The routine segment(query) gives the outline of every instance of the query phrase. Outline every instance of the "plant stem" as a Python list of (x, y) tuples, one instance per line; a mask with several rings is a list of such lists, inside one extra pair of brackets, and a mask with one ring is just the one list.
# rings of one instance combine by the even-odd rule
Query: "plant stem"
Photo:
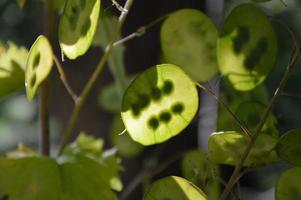
[(76, 103), (78, 97), (77, 96), (75, 92), (74, 92), (67, 79), (62, 66), (61, 65), (57, 57), (53, 54), (53, 59), (57, 67), (58, 71), (60, 75), (60, 78), (67, 91), (71, 97), (74, 101)]
[(260, 133), (261, 130), (278, 98), (279, 98), (285, 85), (294, 66), (298, 61), (300, 57), (300, 51), (295, 39), (295, 42), (296, 48), (293, 56), (289, 63), (283, 76), (280, 82), (278, 87), (275, 91), (270, 103), (266, 109), (261, 120), (256, 128), (254, 133), (251, 138), (251, 139), (242, 156), (238, 164), (235, 168), (223, 192), (220, 197), (220, 200), (225, 200), (235, 184), (239, 178), (241, 169), (255, 142)]
[(237, 123), (240, 127), (243, 132), (247, 137), (249, 139), (251, 138), (251, 134), (249, 130), (243, 123), (227, 105), (224, 101), (219, 98), (211, 89), (195, 81), (195, 85), (199, 87), (201, 89), (205, 91), (206, 91), (218, 101), (228, 112)]
[[(50, 140), (49, 119), (49, 101), (48, 103), (49, 95), (49, 79), (46, 79), (44, 83), (40, 86), (39, 103), (39, 110), (40, 132), (40, 148), (41, 154), (45, 156), (49, 156), (50, 154)], [(45, 30), (46, 34), (51, 41), (52, 41), (53, 37), (53, 31), (54, 15), (52, 1), (48, 1), (45, 5), (45, 10), (46, 14), (45, 18), (46, 20), (45, 24), (46, 24)]]
[(140, 27), (134, 32), (117, 41), (113, 44), (114, 47), (124, 43), (137, 37), (140, 37), (145, 34), (147, 30), (151, 28), (169, 16), (170, 14), (168, 13), (158, 18), (146, 25)]
[(48, 84), (48, 80), (46, 80), (44, 84), (40, 87), (39, 104), (39, 108), (40, 128), (40, 140), (41, 150), (41, 154), (45, 156), (49, 156), (50, 152), (50, 146), (49, 127), (49, 117), (48, 102), (49, 88)]
[[(81, 94), (77, 100), (68, 123), (65, 130), (63, 134), (63, 136), (59, 149), (58, 156), (62, 153), (64, 148), (71, 138), (73, 130), (79, 114), (85, 102), (87, 97), (95, 83), (100, 74), (101, 74), (104, 67), (111, 53), (113, 46), (114, 43), (117, 39), (120, 33), (123, 26), (128, 13), (129, 12), (122, 12), (120, 16), (116, 25), (115, 30), (110, 41), (105, 50), (104, 54), (91, 77), (85, 86)], [(127, 0), (124, 7), (125, 10), (129, 11), (134, 1), (135, 0)]]

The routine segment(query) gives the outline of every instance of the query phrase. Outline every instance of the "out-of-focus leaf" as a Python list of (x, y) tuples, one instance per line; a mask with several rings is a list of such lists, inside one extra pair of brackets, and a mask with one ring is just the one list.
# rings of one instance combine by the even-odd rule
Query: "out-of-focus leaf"
[(0, 199), (19, 200), (49, 200), (60, 199), (61, 195), (61, 186), (60, 173), (59, 168), (55, 161), (47, 158), (39, 157), (27, 157), (29, 158), (13, 159), (0, 158)]
[[(112, 112), (116, 113), (120, 112), (121, 107), (122, 97), (123, 94), (120, 94), (120, 89), (117, 85), (117, 83), (112, 83), (114, 84), (110, 84), (104, 87), (99, 94), (98, 98), (98, 102), (101, 107), (106, 110)], [(126, 77), (126, 82), (125, 86), (128, 87), (130, 83), (131, 83), (135, 76), (133, 75)]]
[(300, 129), (296, 129), (288, 132), (286, 134), (282, 135), (277, 145), (276, 150), (280, 158), (287, 161), (292, 164), (297, 166), (301, 166), (301, 131)]
[(116, 150), (112, 149), (103, 151), (103, 139), (97, 139), (91, 136), (82, 133), (78, 136), (77, 140), (72, 143), (66, 147), (62, 157), (63, 162), (67, 162), (80, 160), (84, 158), (88, 158), (95, 161), (99, 164), (102, 169), (103, 173), (104, 173), (108, 180), (108, 184), (112, 186), (110, 187), (115, 190), (120, 191), (122, 187), (122, 183), (119, 177), (119, 172), (123, 169), (121, 165), (121, 161), (116, 155)]
[(40, 85), (46, 80), (50, 73), (52, 68), (53, 62), (53, 55), (52, 48), (48, 40), (45, 36), (41, 35), (36, 40), (32, 46), (29, 53), (27, 63), (25, 75), (25, 83), (27, 95), (28, 99), (31, 101), (35, 95)]
[[(210, 136), (208, 144), (208, 150), (210, 159), (215, 163), (222, 164), (233, 165), (237, 165), (243, 154), (249, 142), (248, 138), (243, 134), (239, 132), (231, 131), (223, 132), (214, 133)], [(277, 139), (274, 137), (263, 133), (258, 136), (248, 156), (243, 165), (244, 166), (260, 166), (269, 164), (277, 162), (279, 159), (275, 150), (275, 147), (277, 143)]]
[(16, 0), (18, 5), (22, 8), (23, 8), (26, 2), (26, 0)]
[(301, 169), (300, 167), (296, 167), (287, 170), (282, 173), (278, 179), (276, 186), (275, 195), (275, 199), (278, 200), (294, 200), (301, 199), (301, 186), (300, 182), (301, 178)]
[(94, 200), (98, 200), (102, 199), (107, 200), (115, 200), (116, 198), (113, 192), (111, 191), (109, 182), (110, 180), (107, 174), (108, 169), (103, 166), (96, 161), (84, 157), (80, 157), (75, 160), (76, 161), (63, 163), (60, 167), (61, 176), (62, 182), (62, 190), (63, 188), (62, 199), (65, 200), (81, 200), (85, 199)]
[[(251, 132), (252, 133), (254, 132), (261, 119), (262, 115), (264, 112), (266, 108), (266, 106), (256, 101), (247, 101), (249, 102), (244, 102), (240, 104), (235, 113), (238, 118), (246, 125)], [(268, 117), (261, 131), (263, 133), (273, 136), (277, 138), (279, 137), (279, 133), (276, 126), (277, 122), (277, 120), (275, 116), (271, 113)], [(237, 125), (236, 129), (232, 129), (234, 130), (241, 131), (240, 127)]]
[(220, 174), (218, 166), (210, 161), (208, 156), (207, 153), (202, 152), (197, 150), (193, 150), (191, 151), (186, 153), (183, 158), (181, 165), (183, 175), (186, 179), (204, 190), (208, 196), (210, 200), (217, 200), (219, 196), (220, 192), (220, 187), (219, 178)]
[[(227, 105), (233, 112), (237, 110), (242, 103), (251, 101), (255, 101), (262, 104), (266, 105), (269, 103), (269, 99), (268, 92), (265, 86), (261, 85), (257, 87), (253, 90), (244, 92), (243, 93), (233, 89), (233, 88), (227, 85), (223, 84), (222, 84), (221, 88), (220, 97)], [(219, 109), (218, 117), (217, 122), (217, 131), (228, 131), (237, 130), (241, 131), (241, 129), (237, 126), (237, 122), (233, 119), (226, 109), (222, 106), (220, 106)]]
[(199, 188), (194, 185), (190, 182), (183, 178), (174, 176), (170, 176), (161, 179), (152, 184), (144, 196), (143, 200), (165, 199), (178, 200), (207, 200), (207, 197), (205, 193)]
[(18, 143), (18, 146), (16, 150), (10, 151), (6, 153), (6, 156), (9, 158), (13, 158), (18, 159), (16, 158), (31, 157), (39, 155), (32, 149), (20, 143), (19, 145)]
[(149, 68), (138, 76), (136, 78), (127, 89), (123, 97), (121, 113), (122, 119), (129, 134), (133, 140), (144, 145), (151, 145), (164, 142), (172, 137), (177, 135), (190, 123), (197, 111), (199, 102), (198, 95), (195, 84), (185, 72), (177, 66), (170, 64), (162, 64)]
[(123, 124), (120, 116), (118, 115), (116, 115), (113, 120), (111, 125), (110, 132), (110, 139), (113, 145), (117, 148), (118, 152), (121, 156), (128, 157), (133, 157), (137, 155), (142, 151), (144, 147), (140, 144), (132, 140), (130, 136), (127, 133), (119, 135), (124, 129), (124, 125)]
[(98, 22), (99, 15), (101, 2), (100, 0), (67, 0), (65, 8), (60, 20), (59, 27), (59, 42), (62, 50), (65, 55), (70, 59), (75, 59), (80, 56), (86, 53), (90, 46), (93, 40), (96, 30)]
[(8, 42), (8, 46), (6, 49), (0, 42), (0, 98), (2, 98), (20, 89), (24, 88), (25, 73), (24, 72), (28, 55), (28, 51), (23, 47), (18, 47), (12, 42)]
[(212, 21), (204, 14), (200, 11), (195, 9), (181, 9), (169, 15), (167, 19), (163, 23), (160, 34), (161, 38), (161, 43), (163, 54), (163, 58), (165, 62), (180, 66), (189, 76), (198, 81), (208, 81), (218, 72), (216, 52), (216, 46), (218, 35), (216, 28)]

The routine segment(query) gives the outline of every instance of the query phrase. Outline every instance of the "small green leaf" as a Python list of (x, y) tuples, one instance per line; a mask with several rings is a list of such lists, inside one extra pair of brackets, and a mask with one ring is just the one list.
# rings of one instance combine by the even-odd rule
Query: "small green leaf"
[(67, 0), (65, 8), (60, 20), (59, 27), (59, 42), (62, 50), (65, 55), (70, 59), (75, 59), (80, 56), (86, 53), (90, 46), (93, 40), (94, 35), (97, 27), (100, 9), (101, 4), (100, 0)]
[[(124, 93), (120, 94), (120, 89), (115, 82), (106, 86), (102, 89), (98, 97), (98, 102), (101, 107), (106, 110), (111, 112), (118, 113), (120, 112), (122, 99), (123, 94)], [(135, 76), (133, 75), (126, 77), (126, 82), (125, 86), (128, 87), (128, 86), (133, 80)]]
[[(247, 146), (249, 141), (247, 137), (243, 134), (238, 132), (232, 131), (228, 131), (226, 132), (222, 132), (214, 133), (210, 136), (208, 144), (208, 150), (210, 158), (213, 162), (220, 164), (237, 165), (243, 154)], [(279, 159), (274, 149), (277, 143), (277, 139), (274, 137), (263, 133), (259, 135), (256, 141), (243, 165), (244, 166), (259, 166), (268, 164), (273, 163), (279, 160)]]
[(39, 157), (27, 157), (29, 158), (16, 159), (12, 159), (0, 158), (0, 198), (6, 197), (10, 200), (49, 200), (60, 199), (61, 191), (60, 177), (59, 173), (59, 169), (55, 161), (47, 158)]
[(120, 116), (118, 115), (116, 115), (113, 119), (110, 130), (110, 139), (112, 143), (118, 150), (118, 152), (121, 156), (129, 158), (137, 155), (142, 151), (144, 147), (140, 144), (132, 140), (128, 134), (126, 133), (119, 135), (124, 129), (124, 125), (123, 124)]
[(18, 90), (24, 88), (25, 73), (24, 70), (26, 66), (26, 63), (28, 55), (28, 51), (24, 47), (20, 47), (16, 46), (13, 42), (8, 42), (8, 46), (6, 49), (0, 42), (0, 98), (1, 98), (5, 97)]
[(210, 19), (206, 15), (199, 11), (194, 9), (181, 9), (169, 15), (163, 24), (161, 30), (161, 43), (163, 54), (163, 58), (165, 62), (174, 64), (182, 67), (184, 71), (194, 79), (198, 81), (209, 81), (218, 71), (216, 53), (217, 32), (216, 28)]
[[(221, 88), (219, 96), (226, 104), (232, 111), (234, 111), (238, 112), (238, 107), (244, 102), (253, 102), (255, 101), (265, 105), (269, 103), (269, 97), (268, 92), (265, 86), (261, 85), (257, 87), (253, 90), (244, 92), (243, 93), (239, 91), (233, 89), (230, 85), (226, 84), (221, 84)], [(224, 107), (220, 106), (219, 109), (218, 117), (217, 122), (217, 131), (224, 131), (237, 130), (241, 131), (240, 127), (238, 126), (236, 121), (231, 117), (229, 113)]]
[[(251, 133), (254, 132), (261, 119), (262, 115), (266, 109), (266, 106), (256, 101), (249, 101), (241, 104), (240, 104), (235, 113), (238, 118), (246, 125), (251, 132)], [(279, 133), (276, 126), (277, 122), (277, 120), (275, 116), (271, 113), (268, 117), (261, 131), (261, 133), (263, 133), (268, 134), (277, 138), (279, 137)], [(235, 130), (239, 131), (241, 130), (238, 124)]]
[(277, 54), (277, 40), (275, 32), (270, 22), (264, 12), (256, 6), (252, 4), (242, 4), (235, 8), (227, 18), (224, 23), (219, 37), (217, 53), (219, 66), (222, 75), (226, 76), (232, 85), (236, 90), (245, 91), (253, 89), (264, 81), (273, 68)]
[(287, 170), (282, 173), (278, 179), (276, 186), (275, 195), (275, 199), (278, 200), (294, 200), (301, 199), (301, 186), (300, 182), (301, 178), (301, 168), (297, 167), (296, 168), (292, 168)]
[(144, 196), (143, 200), (165, 199), (176, 200), (206, 200), (207, 198), (206, 194), (200, 189), (194, 185), (190, 182), (183, 178), (174, 176), (170, 176), (161, 179), (152, 184), (145, 195)]
[(190, 181), (197, 186), (202, 187), (210, 199), (215, 200), (213, 199), (218, 199), (220, 193), (220, 189), (219, 178), (220, 174), (218, 166), (210, 161), (208, 156), (206, 153), (196, 150), (192, 150), (184, 155), (181, 165), (183, 176), (189, 181)]
[(300, 147), (301, 141), (301, 130), (299, 129), (295, 130), (293, 130), (286, 133), (287, 134), (282, 135), (277, 145), (276, 150), (280, 158), (287, 161), (292, 164), (297, 166), (301, 166), (301, 145)]
[(28, 100), (32, 100), (36, 93), (40, 85), (46, 80), (50, 73), (52, 68), (53, 62), (53, 54), (51, 46), (48, 40), (45, 36), (39, 36), (32, 46), (29, 53), (27, 63), (25, 75), (25, 83), (27, 95)]
[(137, 77), (131, 84), (125, 92), (122, 103), (121, 115), (127, 131), (133, 140), (145, 145), (150, 145), (163, 142), (180, 133), (190, 123), (197, 111), (198, 107), (198, 94), (195, 85), (187, 75), (177, 66), (169, 64), (162, 64), (148, 69)]
[(122, 187), (122, 183), (119, 177), (119, 172), (123, 169), (121, 165), (121, 161), (116, 155), (116, 150), (112, 149), (103, 151), (103, 140), (94, 138), (93, 136), (89, 136), (83, 133), (81, 133), (75, 141), (66, 147), (61, 158), (65, 162), (81, 161), (83, 159), (89, 159), (97, 162), (102, 171), (108, 182), (112, 189), (119, 191)]

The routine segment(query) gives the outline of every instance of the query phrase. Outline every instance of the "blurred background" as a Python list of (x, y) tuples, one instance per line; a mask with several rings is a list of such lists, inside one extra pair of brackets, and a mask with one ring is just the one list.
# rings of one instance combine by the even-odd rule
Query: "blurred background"
[[(143, 191), (149, 184), (153, 180), (166, 175), (181, 175), (180, 164), (180, 155), (191, 149), (204, 149), (198, 141), (198, 115), (189, 127), (184, 130), (184, 134), (179, 135), (165, 143), (150, 147), (144, 148), (130, 140), (126, 135), (117, 136), (124, 128), (118, 114), (120, 102), (120, 92), (110, 66), (105, 69), (89, 97), (76, 125), (76, 133), (85, 132), (105, 139), (106, 149), (115, 146), (120, 150), (120, 154), (124, 168), (122, 175), (125, 189), (120, 195), (120, 199), (139, 199)], [(37, 37), (41, 34), (51, 34), (51, 40), (55, 52), (60, 58), (60, 51), (57, 36), (58, 21), (64, 5), (64, 0), (52, 0), (53, 14), (49, 15), (45, 7), (46, 0), (0, 0), (0, 68), (3, 51), (9, 47), (12, 41), (18, 48), (23, 47), (28, 50)], [(15, 149), (18, 143), (22, 143), (38, 151), (39, 132), (38, 109), (38, 100), (29, 103), (23, 87), (13, 94), (0, 100), (0, 153)], [(250, 1), (235, 0), (217, 1), (193, 0), (163, 0), (141, 1), (136, 0), (122, 32), (122, 37), (134, 32), (140, 27), (148, 24), (166, 14), (181, 8), (193, 8), (201, 10), (211, 16), (217, 25), (224, 19), (232, 8), (239, 4)], [(115, 50), (113, 56), (109, 61), (109, 65), (116, 65), (118, 69), (122, 69), (121, 73), (124, 79), (124, 84), (128, 84), (136, 74), (147, 68), (160, 63), (160, 41), (159, 37), (160, 21), (142, 36), (129, 41)], [(63, 64), (65, 72), (72, 87), (78, 95), (95, 68), (102, 54), (105, 40), (101, 32), (104, 23), (115, 23), (119, 12), (109, 0), (102, 0), (102, 6), (104, 19), (100, 20), (99, 31), (96, 35), (94, 43), (87, 54), (74, 61), (66, 60)], [(52, 149), (54, 151), (73, 107), (73, 102), (60, 80), (57, 71), (53, 69), (50, 84), (50, 118)], [(244, 199), (274, 199), (274, 184), (280, 171), (289, 166), (285, 163), (278, 163), (271, 166), (261, 168), (246, 175), (241, 182)], [(299, 40), (301, 35), (301, 0), (284, 0), (286, 5), (279, 0), (273, 0), (268, 2), (259, 4), (269, 16), (275, 18), (293, 29)], [(278, 122), (277, 127), (281, 135), (291, 129), (300, 128), (301, 118), (301, 98), (282, 96), (275, 107), (274, 112)], [(269, 96), (273, 93), (283, 73), (292, 51), (292, 42), (288, 33), (283, 26), (275, 20), (274, 25), (277, 31), (279, 40), (279, 54), (277, 63), (269, 78), (264, 82)], [(289, 93), (301, 94), (301, 68), (300, 65), (294, 70), (285, 90)], [(222, 169), (222, 176), (226, 178), (230, 175), (233, 168), (225, 165)], [(221, 11), (213, 13), (215, 7)], [(223, 90), (223, 81), (221, 80), (221, 91)], [(206, 117), (209, 117), (215, 113), (208, 113)], [(124, 1), (118, 1), (122, 6)], [(50, 15), (52, 20), (47, 20)], [(217, 80), (223, 79), (217, 76)], [(215, 125), (209, 129), (215, 129)]]

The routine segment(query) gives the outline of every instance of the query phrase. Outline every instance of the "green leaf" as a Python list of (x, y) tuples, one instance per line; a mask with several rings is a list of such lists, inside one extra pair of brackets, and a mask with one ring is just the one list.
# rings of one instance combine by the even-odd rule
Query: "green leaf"
[(224, 23), (221, 32), (218, 42), (217, 56), (220, 70), (223, 76), (225, 76), (236, 90), (245, 91), (251, 90), (263, 82), (272, 70), (277, 56), (277, 40), (275, 32), (270, 22), (264, 12), (259, 8), (252, 4), (243, 4), (236, 7), (227, 18)]
[(143, 199), (144, 200), (164, 199), (181, 200), (206, 200), (207, 198), (206, 194), (200, 189), (194, 185), (190, 182), (183, 178), (174, 176), (170, 176), (161, 179), (152, 184), (151, 186), (148, 190)]
[(301, 168), (297, 167), (296, 168), (292, 168), (287, 170), (282, 173), (278, 179), (276, 186), (275, 195), (275, 199), (278, 200), (294, 200), (301, 199), (301, 186), (300, 182), (301, 178)]
[(187, 75), (177, 66), (169, 64), (162, 64), (148, 69), (137, 77), (131, 84), (125, 92), (122, 103), (121, 115), (127, 131), (133, 140), (145, 145), (150, 145), (163, 142), (180, 133), (190, 123), (197, 111), (198, 107), (198, 94), (195, 85)]
[(198, 81), (209, 81), (218, 71), (216, 53), (217, 32), (216, 28), (210, 19), (206, 15), (199, 11), (194, 9), (181, 9), (169, 15), (163, 24), (161, 30), (161, 43), (163, 54), (163, 58), (165, 62), (181, 66), (185, 72), (186, 72), (194, 79)]
[[(249, 140), (244, 134), (238, 132), (232, 131), (225, 132), (220, 132), (214, 133), (210, 136), (208, 144), (208, 150), (210, 158), (213, 162), (220, 164), (237, 165), (243, 154), (248, 144)], [(248, 156), (243, 165), (244, 166), (257, 166), (266, 165), (272, 163), (277, 162), (279, 159), (274, 149), (277, 143), (277, 139), (275, 137), (265, 134), (260, 134), (257, 138)]]
[(0, 98), (2, 98), (9, 95), (14, 92), (25, 87), (24, 86), (25, 75), (24, 71), (26, 64), (28, 53), (27, 49), (23, 47), (18, 47), (12, 42), (8, 42), (8, 46), (6, 49), (0, 42)]
[(61, 186), (60, 179), (59, 170), (58, 166), (55, 161), (47, 158), (39, 157), (31, 157), (33, 158), (12, 159), (0, 158), (0, 199), (19, 200), (49, 200), (60, 199), (61, 191)]
[(97, 139), (84, 133), (80, 133), (75, 142), (69, 145), (65, 150), (71, 154), (89, 154), (100, 155), (102, 152), (102, 150), (104, 143), (102, 139)]
[(121, 156), (129, 158), (138, 155), (142, 151), (144, 147), (140, 144), (132, 140), (130, 136), (126, 133), (121, 135), (118, 135), (124, 130), (124, 126), (123, 124), (120, 116), (118, 115), (116, 115), (113, 119), (110, 129), (110, 138), (112, 145), (113, 145), (117, 148), (118, 152)]
[[(240, 104), (239, 106), (235, 113), (238, 118), (246, 125), (251, 132), (254, 132), (261, 119), (262, 115), (266, 109), (266, 106), (256, 101), (250, 101)], [(271, 113), (268, 117), (261, 131), (261, 133), (263, 133), (268, 134), (277, 138), (279, 137), (279, 133), (276, 126), (277, 122), (277, 120), (275, 116)], [(235, 130), (239, 131), (241, 130), (238, 124)]]
[(90, 46), (93, 40), (94, 35), (97, 27), (101, 3), (100, 0), (67, 0), (65, 8), (60, 20), (59, 27), (59, 42), (62, 50), (65, 55), (70, 59), (75, 59), (80, 56), (86, 53)]
[(116, 198), (114, 194), (110, 189), (109, 180), (107, 174), (106, 175), (107, 170), (97, 162), (93, 160), (86, 158), (82, 157), (75, 162), (68, 162), (61, 165), (60, 168), (62, 181), (63, 195), (63, 200), (81, 200), (85, 199), (90, 200), (98, 200), (102, 199), (109, 200), (115, 200)]
[(100, 166), (103, 173), (112, 189), (119, 191), (122, 187), (122, 183), (119, 177), (119, 172), (123, 169), (121, 165), (121, 161), (116, 155), (116, 150), (112, 149), (105, 151), (102, 150), (104, 144), (102, 139), (97, 139), (91, 136), (82, 133), (78, 136), (77, 140), (72, 143), (65, 148), (62, 158), (63, 162), (67, 162), (80, 161), (83, 159), (90, 159), (97, 162)]
[(197, 186), (204, 189), (204, 190), (208, 195), (209, 199), (218, 199), (220, 193), (220, 189), (219, 178), (220, 174), (218, 166), (210, 161), (208, 156), (206, 153), (196, 150), (192, 150), (184, 155), (181, 165), (182, 171), (184, 178), (185, 178), (190, 181)]
[(297, 166), (301, 166), (301, 145), (300, 147), (301, 141), (301, 129), (296, 129), (298, 130), (293, 130), (286, 133), (287, 134), (282, 135), (277, 145), (276, 150), (280, 158), (287, 161), (292, 164)]
[[(245, 102), (253, 102), (255, 101), (261, 104), (265, 105), (269, 103), (269, 99), (268, 92), (265, 86), (261, 85), (250, 91), (242, 92), (235, 90), (231, 87), (229, 85), (221, 84), (221, 88), (219, 96), (226, 104), (232, 111), (240, 112), (238, 110), (239, 106)], [(224, 107), (220, 106), (219, 109), (217, 123), (217, 130), (220, 131), (238, 130), (241, 131), (240, 127), (238, 126), (236, 121), (231, 117), (229, 113)]]
[(50, 73), (52, 68), (53, 62), (53, 54), (51, 46), (48, 40), (45, 36), (39, 36), (32, 46), (29, 53), (27, 63), (25, 75), (25, 83), (27, 95), (28, 100), (32, 100), (36, 93), (40, 85), (46, 80)]
[[(118, 113), (120, 112), (122, 99), (123, 93), (123, 91), (121, 95), (120, 91), (120, 87), (116, 84), (118, 83), (113, 83), (103, 87), (98, 97), (98, 102), (101, 107), (106, 110), (111, 112)], [(128, 87), (135, 77), (135, 75), (131, 75), (127, 77), (126, 80), (125, 86)]]

